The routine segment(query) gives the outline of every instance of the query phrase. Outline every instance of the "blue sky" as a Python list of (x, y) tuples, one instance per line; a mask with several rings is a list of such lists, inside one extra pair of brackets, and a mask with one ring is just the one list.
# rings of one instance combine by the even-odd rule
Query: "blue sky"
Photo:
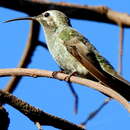
[[(66, 83), (58, 80), (45, 78), (34, 78), (24, 77), (21, 81), (16, 90), (13, 94), (32, 105), (37, 107), (49, 113), (66, 119), (73, 122), (77, 123), (81, 123), (85, 119), (87, 115), (98, 107), (103, 102), (106, 97), (102, 94), (96, 91), (86, 87), (75, 84), (74, 83), (74, 87), (77, 92), (79, 96), (79, 111), (77, 115), (75, 115), (73, 109), (74, 103), (74, 99)], [(117, 69), (118, 63), (117, 61), (118, 57), (119, 30), (119, 26), (111, 25), (89, 21), (71, 19), (71, 22), (74, 27), (91, 41), (101, 53), (104, 56), (110, 61), (113, 66)], [(29, 29), (30, 21), (18, 21), (14, 22), (5, 24), (0, 24), (0, 40), (1, 38), (0, 57), (1, 61), (0, 64), (0, 68), (15, 68), (17, 65), (21, 56), (27, 40)], [(88, 130), (112, 130), (116, 129), (121, 130), (126, 130), (130, 128), (129, 123), (130, 119), (130, 115), (122, 105), (117, 102), (118, 101), (113, 100), (98, 114), (96, 118), (89, 122), (87, 126)], [(29, 68), (34, 68), (54, 71), (59, 70), (58, 66), (52, 58), (50, 54), (43, 48), (39, 46), (36, 50), (32, 58)], [(27, 118), (19, 112), (13, 108), (8, 105), (5, 105), (8, 111), (11, 119), (9, 130), (37, 130), (36, 126)], [(105, 5), (114, 10), (122, 12), (130, 13), (130, 7), (129, 9), (130, 1), (128, 0), (119, 1), (117, 0), (112, 1), (104, 0), (88, 0), (90, 1), (82, 0), (64, 0), (65, 2), (69, 2), (73, 3), (91, 5)], [(123, 69), (123, 75), (126, 79), (130, 81), (130, 69), (128, 69), (130, 65), (129, 55), (130, 45), (129, 47), (130, 39), (129, 37), (130, 33), (130, 29), (125, 29), (124, 46)], [(13, 18), (26, 16), (26, 14), (11, 10), (0, 7), (0, 21), (7, 20)], [(10, 78), (0, 78), (0, 85), (2, 89), (7, 83)], [(41, 27), (41, 31), (39, 39), (44, 42), (44, 33)], [(42, 127), (46, 130), (56, 130), (52, 127), (46, 127)]]

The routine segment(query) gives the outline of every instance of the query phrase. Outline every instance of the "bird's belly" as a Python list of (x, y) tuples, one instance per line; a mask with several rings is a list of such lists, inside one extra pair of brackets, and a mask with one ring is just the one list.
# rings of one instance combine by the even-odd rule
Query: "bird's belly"
[(60, 67), (66, 71), (68, 73), (76, 72), (80, 75), (87, 75), (88, 71), (87, 70), (75, 57), (70, 54), (64, 45), (64, 44), (58, 42), (58, 45), (57, 42), (56, 42), (52, 44), (54, 45), (51, 47), (47, 46), (49, 47), (49, 50), (53, 57), (60, 66)]

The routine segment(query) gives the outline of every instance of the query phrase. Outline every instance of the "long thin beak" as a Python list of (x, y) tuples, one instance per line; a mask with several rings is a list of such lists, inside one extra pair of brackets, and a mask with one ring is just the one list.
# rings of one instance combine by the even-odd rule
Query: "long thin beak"
[(5, 21), (2, 23), (6, 23), (19, 20), (32, 20), (37, 21), (35, 17), (24, 17), (22, 18), (18, 18)]

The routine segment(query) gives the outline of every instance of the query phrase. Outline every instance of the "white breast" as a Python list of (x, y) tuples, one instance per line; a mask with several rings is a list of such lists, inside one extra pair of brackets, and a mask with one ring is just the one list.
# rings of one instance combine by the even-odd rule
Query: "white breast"
[(53, 57), (57, 63), (58, 64), (59, 64), (61, 68), (63, 68), (66, 72), (70, 73), (74, 72), (78, 72), (78, 74), (82, 75), (86, 75), (88, 72), (86, 68), (74, 57), (69, 53), (63, 43), (62, 43), (63, 41), (59, 39), (55, 39), (55, 41), (52, 46), (52, 43), (51, 46), (49, 44), (48, 47), (50, 52)]

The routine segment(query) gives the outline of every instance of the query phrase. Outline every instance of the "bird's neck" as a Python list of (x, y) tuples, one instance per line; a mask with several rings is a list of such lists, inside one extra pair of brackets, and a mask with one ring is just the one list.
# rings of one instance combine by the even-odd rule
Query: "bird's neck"
[(46, 27), (44, 26), (45, 37), (47, 42), (47, 44), (49, 44), (53, 43), (56, 37), (56, 35), (62, 31), (64, 27), (64, 25), (60, 25), (62, 26), (52, 28)]
[(44, 27), (45, 38), (48, 44), (49, 43), (50, 43), (53, 38), (53, 37), (55, 34), (57, 29), (55, 28)]

